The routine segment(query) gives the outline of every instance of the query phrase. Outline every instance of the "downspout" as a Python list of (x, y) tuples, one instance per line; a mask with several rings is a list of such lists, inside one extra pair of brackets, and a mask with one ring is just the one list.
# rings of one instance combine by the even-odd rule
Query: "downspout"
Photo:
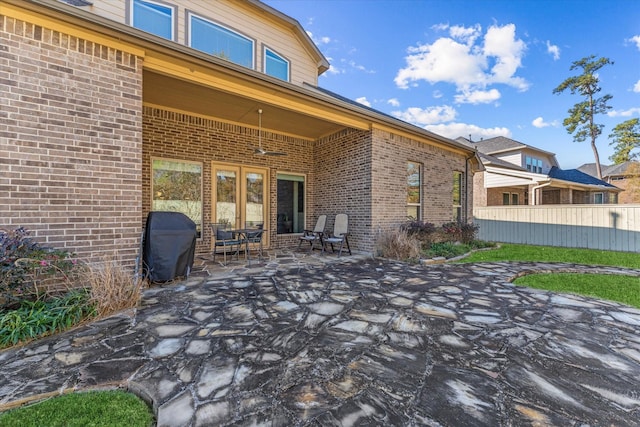
[(464, 215), (463, 215), (465, 224), (468, 220), (468, 196), (469, 194), (468, 189), (469, 167), (469, 162), (472, 158), (477, 157), (477, 148), (474, 149), (474, 154), (470, 156), (465, 159), (465, 171), (464, 178), (465, 176), (464, 191), (464, 199), (463, 203)]
[(533, 204), (534, 206), (537, 205), (536, 200), (536, 190), (537, 190), (544, 187), (552, 185), (550, 180), (549, 182), (536, 186), (532, 188)]

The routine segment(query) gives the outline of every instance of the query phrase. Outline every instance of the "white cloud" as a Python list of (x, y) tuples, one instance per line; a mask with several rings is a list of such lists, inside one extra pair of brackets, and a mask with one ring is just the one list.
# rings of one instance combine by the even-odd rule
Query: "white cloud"
[(454, 120), (457, 114), (456, 109), (446, 105), (442, 106), (429, 107), (424, 109), (417, 107), (410, 107), (403, 111), (395, 111), (390, 114), (404, 121), (418, 126), (425, 127), (425, 126)]
[(635, 44), (639, 51), (640, 49), (640, 35), (636, 35), (627, 40)]
[(438, 90), (435, 90), (432, 95), (434, 97), (432, 98), (438, 99), (443, 97), (444, 96), (442, 92)]
[(560, 48), (556, 45), (552, 45), (548, 39), (546, 43), (547, 49), (547, 53), (551, 54), (552, 55), (554, 60), (559, 60), (560, 58)]
[(638, 83), (637, 81), (633, 88), (633, 92), (640, 93), (640, 80), (638, 80)]
[(559, 122), (555, 121), (549, 122), (545, 122), (543, 118), (542, 117), (538, 117), (532, 121), (532, 125), (537, 128), (543, 128), (552, 126), (553, 127), (557, 127)]
[(437, 134), (453, 139), (462, 136), (466, 138), (470, 135), (475, 142), (481, 139), (481, 138), (486, 139), (499, 136), (512, 137), (511, 131), (507, 128), (502, 127), (486, 128), (482, 128), (475, 125), (462, 123), (448, 123), (444, 124), (431, 125), (424, 127), (428, 130)]
[(400, 105), (400, 103), (398, 99), (396, 98), (392, 98), (387, 101), (388, 104), (394, 107), (399, 107)]
[(355, 101), (359, 103), (368, 107), (371, 107), (371, 103), (365, 98), (367, 97), (360, 97), (355, 99)]
[(311, 38), (314, 43), (319, 46), (321, 45), (325, 45), (331, 43), (332, 39), (330, 37), (326, 36), (316, 38), (311, 31), (306, 31), (307, 35)]
[(362, 65), (357, 64), (355, 61), (352, 60), (348, 62), (349, 66), (359, 71), (366, 72), (364, 73), (371, 74), (375, 74), (375, 72), (374, 70), (370, 70), (365, 67)]
[(491, 89), (487, 91), (482, 90), (468, 91), (464, 91), (460, 94), (455, 95), (455, 102), (459, 104), (465, 103), (472, 104), (484, 104), (493, 102), (499, 99), (501, 96), (500, 92), (496, 89)]
[(486, 91), (487, 86), (494, 84), (505, 84), (523, 91), (528, 89), (529, 85), (524, 79), (517, 77), (516, 73), (522, 64), (521, 60), (526, 50), (526, 44), (516, 37), (514, 23), (501, 26), (490, 26), (482, 38), (482, 28), (478, 25), (471, 27), (450, 27), (449, 37), (441, 37), (431, 44), (413, 46), (409, 48), (405, 67), (399, 70), (394, 80), (397, 86), (405, 89), (422, 81), (433, 84), (439, 82), (454, 84), (460, 93), (468, 92), (485, 91), (495, 97), (496, 92)]
[(640, 116), (640, 109), (639, 107), (635, 107), (627, 110), (613, 110), (608, 112), (607, 115), (610, 117), (627, 117), (631, 116), (635, 114), (639, 114)]

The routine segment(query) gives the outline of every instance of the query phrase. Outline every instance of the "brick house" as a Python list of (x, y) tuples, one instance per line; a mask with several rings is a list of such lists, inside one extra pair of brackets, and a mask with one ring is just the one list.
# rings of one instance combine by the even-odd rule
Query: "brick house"
[[(7, 0), (0, 3), (0, 88), (2, 92), (0, 117), (0, 227), (26, 226), (45, 244), (73, 251), (90, 260), (106, 254), (116, 254), (129, 263), (137, 254), (144, 222), (149, 210), (176, 210), (186, 213), (199, 225), (198, 253), (207, 254), (212, 244), (208, 223), (226, 220), (240, 226), (248, 222), (265, 224), (267, 246), (274, 248), (296, 245), (302, 229), (313, 226), (319, 214), (349, 213), (352, 248), (372, 252), (377, 232), (399, 225), (409, 215), (435, 223), (471, 218), (473, 173), (481, 167), (474, 149), (363, 106), (318, 87), (318, 78), (330, 65), (297, 21), (256, 0), (201, 2), (197, 1), (125, 0), (97, 1)], [(262, 155), (256, 147), (286, 155)]]
[(456, 140), (476, 149), (484, 167), (484, 171), (474, 175), (474, 206), (528, 205), (571, 204), (592, 204), (617, 203), (617, 196), (621, 189), (609, 183), (575, 169), (561, 170), (554, 154), (506, 137), (497, 137), (473, 142), (461, 137)]
[[(602, 179), (606, 182), (616, 186), (622, 190), (618, 197), (618, 204), (635, 204), (640, 203), (640, 162), (636, 161), (627, 161), (620, 164), (606, 165), (601, 165)], [(592, 176), (597, 177), (596, 163), (588, 163), (580, 166), (578, 170)]]

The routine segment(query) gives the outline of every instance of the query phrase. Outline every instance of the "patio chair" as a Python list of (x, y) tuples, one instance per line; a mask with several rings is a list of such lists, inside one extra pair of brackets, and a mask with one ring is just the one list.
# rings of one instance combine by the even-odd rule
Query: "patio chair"
[(246, 223), (246, 231), (244, 234), (245, 242), (247, 246), (246, 255), (250, 261), (250, 245), (258, 246), (256, 251), (260, 260), (262, 260), (263, 254), (263, 235), (266, 230), (263, 229), (263, 224), (259, 224), (255, 225), (252, 223)]
[(229, 223), (211, 223), (212, 237), (214, 241), (213, 248), (213, 260), (215, 263), (215, 258), (219, 248), (222, 248), (223, 258), (223, 265), (227, 265), (226, 257), (228, 252), (227, 248), (231, 249), (231, 257), (233, 257), (234, 250), (233, 249), (235, 245), (235, 254), (238, 260), (239, 258), (240, 245), (244, 243), (239, 239), (236, 238), (232, 231), (229, 230)]
[(324, 246), (323, 240), (326, 223), (326, 215), (319, 215), (315, 226), (313, 230), (303, 230), (303, 235), (299, 239), (299, 250), (303, 241), (309, 242), (310, 246), (310, 252), (312, 252), (314, 247), (315, 242), (319, 242), (322, 249)]
[(323, 249), (324, 251), (324, 245), (330, 244), (333, 252), (335, 253), (334, 244), (340, 244), (339, 250), (338, 257), (340, 257), (345, 244), (350, 256), (352, 254), (350, 248), (348, 240), (348, 235), (350, 234), (348, 230), (348, 216), (345, 214), (337, 214), (335, 218), (334, 224), (334, 228), (333, 233), (328, 236), (324, 237), (324, 242)]

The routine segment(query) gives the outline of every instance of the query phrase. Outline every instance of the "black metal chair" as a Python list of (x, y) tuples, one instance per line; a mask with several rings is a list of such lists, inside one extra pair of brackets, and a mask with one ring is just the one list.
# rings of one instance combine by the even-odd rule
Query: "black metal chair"
[(251, 245), (256, 246), (256, 251), (260, 260), (262, 260), (263, 256), (263, 235), (266, 230), (262, 229), (262, 224), (257, 225), (257, 229), (250, 228), (254, 224), (247, 224), (245, 233), (244, 237), (246, 245), (247, 255), (248, 260), (250, 260), (250, 255)]
[(325, 215), (319, 215), (315, 226), (313, 230), (304, 230), (302, 236), (300, 236), (298, 248), (300, 249), (301, 245), (303, 241), (309, 242), (310, 246), (310, 252), (312, 252), (316, 242), (320, 242), (320, 247), (323, 248), (324, 244), (323, 239), (327, 216)]
[(231, 249), (231, 259), (234, 253), (233, 249), (235, 245), (235, 254), (237, 259), (239, 259), (240, 246), (244, 243), (239, 239), (237, 239), (233, 232), (229, 231), (229, 223), (212, 223), (211, 225), (213, 242), (213, 260), (215, 263), (215, 258), (219, 248), (222, 248), (223, 258), (223, 265), (227, 265), (226, 255), (227, 257), (228, 248)]

